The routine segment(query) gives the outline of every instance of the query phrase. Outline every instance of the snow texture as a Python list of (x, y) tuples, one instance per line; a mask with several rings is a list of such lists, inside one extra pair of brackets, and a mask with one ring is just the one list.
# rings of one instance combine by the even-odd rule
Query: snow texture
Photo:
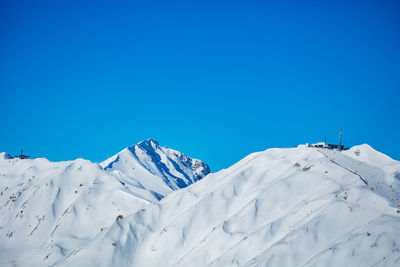
[[(83, 160), (72, 163), (57, 163), (59, 168), (43, 159), (18, 161), (12, 160), (0, 161), (1, 190), (7, 193), (1, 197), (1, 233), (0, 266), (251, 266), (400, 266), (400, 211), (398, 207), (400, 196), (400, 163), (374, 150), (369, 145), (360, 145), (345, 151), (339, 151), (303, 147), (282, 149), (275, 148), (252, 154), (227, 169), (209, 175), (189, 186), (170, 193), (159, 201), (145, 201), (129, 193), (117, 179), (109, 179), (113, 172), (104, 171)], [(78, 183), (90, 184), (92, 178), (99, 182), (95, 196), (104, 200), (98, 207), (87, 191), (69, 196), (69, 191), (79, 189)], [(38, 198), (34, 206), (24, 205), (22, 198), (27, 195)], [(83, 220), (86, 208), (89, 204), (97, 207), (87, 219)], [(56, 197), (60, 183), (67, 198)], [(120, 211), (116, 212), (110, 201), (110, 195), (114, 197)], [(30, 176), (35, 172), (44, 180), (39, 183)], [(120, 213), (125, 216), (117, 221), (113, 218)], [(50, 210), (39, 212), (46, 205)], [(28, 183), (41, 185), (37, 189)], [(55, 207), (53, 212), (50, 207), (57, 200)], [(25, 210), (21, 219), (19, 210)], [(10, 168), (14, 164), (19, 164), (18, 168)], [(53, 234), (54, 224), (59, 226)], [(85, 175), (79, 175), (79, 167)], [(39, 160), (40, 164), (28, 163)], [(36, 216), (29, 216), (24, 213), (32, 213)], [(55, 196), (50, 202), (49, 196)]]
[[(44, 158), (34, 159), (27, 159), (11, 158), (5, 153), (0, 153), (0, 266), (49, 266), (62, 259), (67, 259), (80, 248), (88, 244), (99, 234), (106, 231), (116, 220), (119, 215), (123, 217), (143, 209), (149, 204), (157, 202), (167, 193), (200, 179), (209, 172), (208, 165), (198, 160), (192, 159), (182, 153), (166, 148), (161, 148), (155, 140), (142, 142), (123, 151), (140, 150), (141, 155), (136, 158), (121, 153), (117, 155), (123, 164), (109, 163), (105, 171), (102, 166), (83, 159), (63, 162), (51, 162)], [(166, 177), (172, 179), (181, 177), (186, 179), (181, 184), (169, 182)], [(153, 154), (159, 151), (166, 152), (158, 157)], [(136, 167), (139, 171), (129, 171), (128, 167)], [(169, 176), (157, 171), (157, 167), (162, 169)], [(140, 176), (136, 181), (132, 174)], [(121, 167), (115, 170), (110, 166)]]

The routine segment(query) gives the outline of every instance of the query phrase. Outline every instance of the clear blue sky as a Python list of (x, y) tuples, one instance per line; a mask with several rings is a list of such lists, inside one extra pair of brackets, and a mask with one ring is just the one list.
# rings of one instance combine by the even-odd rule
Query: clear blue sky
[(164, 145), (206, 161), (214, 171), (227, 167), (250, 153), (273, 147), (286, 147), (308, 142), (322, 141), (325, 135), (330, 142), (337, 142), (339, 129), (343, 128), (343, 142), (349, 146), (366, 143), (396, 159), (400, 160), (400, 1), (232, 1), (62, 1), (26, 1), (0, 0), (0, 150), (15, 154), (23, 147), (28, 155), (59, 161), (82, 157), (98, 162), (139, 141), (152, 137)]

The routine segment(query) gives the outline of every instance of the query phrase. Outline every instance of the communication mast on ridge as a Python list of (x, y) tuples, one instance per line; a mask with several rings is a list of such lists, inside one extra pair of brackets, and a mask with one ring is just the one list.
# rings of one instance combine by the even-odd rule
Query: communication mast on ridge
[(339, 144), (331, 144), (327, 143), (326, 139), (326, 135), (324, 142), (314, 143), (316, 144), (311, 144), (311, 147), (318, 148), (322, 148), (333, 149), (341, 151), (341, 150), (345, 150), (344, 146), (342, 144), (342, 129), (340, 129), (339, 138)]
[(21, 149), (21, 154), (19, 156), (11, 157), (14, 158), (24, 159), (28, 159), (31, 157), (27, 155), (23, 155), (23, 149)]

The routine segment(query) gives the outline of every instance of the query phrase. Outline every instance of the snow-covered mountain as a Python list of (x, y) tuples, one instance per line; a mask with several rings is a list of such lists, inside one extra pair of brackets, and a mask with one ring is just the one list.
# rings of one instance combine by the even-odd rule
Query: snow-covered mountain
[(168, 195), (155, 205), (149, 205), (144, 209), (115, 223), (69, 257), (58, 262), (62, 266), (276, 266), (394, 266), (400, 264), (400, 211), (397, 207), (400, 199), (400, 163), (385, 156), (365, 144), (342, 152), (323, 149), (307, 148), (271, 149), (250, 155), (228, 169), (209, 175), (197, 183)]
[[(183, 160), (184, 156), (166, 148), (160, 148), (156, 141), (148, 140), (123, 151), (100, 165), (83, 160), (53, 163), (44, 159), (26, 160), (8, 159), (0, 160), (0, 266), (267, 266), (395, 266), (400, 264), (400, 163), (376, 151), (367, 145), (356, 146), (346, 151), (337, 151), (304, 147), (268, 150), (252, 154), (227, 169), (211, 174), (181, 190), (173, 191), (159, 201), (154, 198), (154, 192), (161, 194), (158, 187), (137, 179), (146, 170), (166, 182), (170, 190), (179, 185), (178, 178), (182, 179), (186, 185), (197, 180), (196, 173), (202, 173), (205, 167), (198, 168), (195, 160)], [(176, 170), (183, 170), (186, 175), (174, 173)], [(185, 173), (191, 168), (193, 175)]]
[[(71, 253), (91, 242), (97, 235), (109, 227), (117, 220), (154, 204), (165, 194), (200, 179), (209, 172), (208, 165), (198, 160), (192, 159), (177, 151), (160, 147), (156, 141), (148, 140), (122, 151), (112, 159), (106, 161), (102, 166), (83, 159), (61, 162), (51, 162), (44, 158), (28, 159), (11, 158), (7, 153), (0, 153), (0, 266), (48, 266), (59, 260), (69, 257)], [(136, 151), (137, 155), (129, 154), (131, 150)]]
[(177, 189), (183, 188), (199, 180), (208, 174), (210, 170), (207, 164), (197, 159), (193, 159), (178, 151), (165, 147), (161, 147), (155, 139), (148, 139), (125, 149), (100, 164), (104, 169), (121, 177), (121, 182), (125, 184), (148, 190), (158, 199)]

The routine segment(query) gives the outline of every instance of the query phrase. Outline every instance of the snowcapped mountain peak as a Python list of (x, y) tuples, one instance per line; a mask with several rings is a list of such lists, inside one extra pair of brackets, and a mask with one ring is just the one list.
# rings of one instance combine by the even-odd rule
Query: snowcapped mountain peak
[(159, 145), (158, 141), (152, 138), (151, 138), (144, 140), (138, 143), (137, 145), (143, 147), (147, 147), (151, 146), (154, 149), (156, 149)]
[(173, 191), (187, 186), (201, 179), (210, 172), (208, 165), (200, 160), (192, 158), (178, 151), (165, 147), (160, 146), (158, 142), (154, 139), (147, 139), (125, 149), (100, 164), (105, 170), (113, 173), (119, 176), (119, 178), (124, 184), (128, 184), (149, 190), (158, 200)]

